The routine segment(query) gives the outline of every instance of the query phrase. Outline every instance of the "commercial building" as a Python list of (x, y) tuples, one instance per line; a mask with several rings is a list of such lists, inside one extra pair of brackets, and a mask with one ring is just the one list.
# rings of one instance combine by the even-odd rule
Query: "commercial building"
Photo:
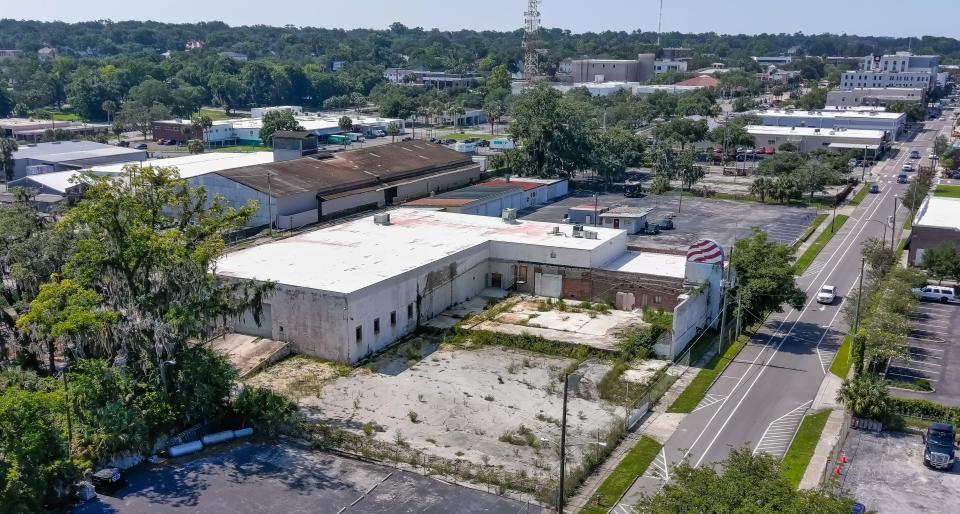
[(0, 49), (0, 60), (5, 60), (12, 59), (16, 58), (18, 51), (14, 49)]
[[(193, 127), (189, 119), (176, 119), (157, 121), (153, 123), (153, 140), (170, 139), (183, 143), (190, 139), (201, 139), (209, 146), (259, 146), (263, 144), (259, 134), (263, 122), (262, 115), (267, 112), (280, 110), (297, 109), (300, 107), (270, 107), (259, 110), (257, 117), (222, 120), (214, 121), (211, 127), (203, 131)], [(325, 141), (327, 136), (344, 133), (338, 124), (343, 115), (309, 115), (293, 114), (296, 120), (305, 131), (313, 134)], [(370, 135), (375, 130), (386, 130), (392, 122), (399, 127), (401, 133), (405, 133), (406, 127), (404, 120), (360, 115), (345, 115), (352, 120), (352, 131)], [(469, 118), (466, 114), (461, 118)], [(469, 114), (475, 117), (476, 113)]]
[(663, 60), (674, 61), (688, 61), (692, 57), (693, 51), (692, 49), (683, 47), (662, 48), (662, 56)]
[(640, 208), (623, 206), (614, 208), (599, 214), (601, 225), (605, 228), (624, 230), (629, 234), (635, 234), (639, 233), (647, 228), (648, 220), (648, 216), (653, 209), (651, 208)]
[(129, 162), (142, 161), (146, 159), (146, 151), (87, 141), (57, 141), (47, 143), (25, 144), (21, 143), (13, 154), (15, 179), (32, 175), (89, 168), (93, 166)]
[(656, 60), (655, 64), (654, 74), (661, 74), (669, 72), (678, 72), (682, 73), (687, 71), (688, 63), (686, 60)]
[[(622, 91), (628, 91), (637, 96), (644, 96), (658, 92), (664, 92), (668, 94), (675, 94), (695, 91), (705, 87), (700, 85), (646, 85), (635, 82), (604, 82), (602, 83), (583, 83), (563, 84), (555, 83), (550, 86), (563, 93), (578, 88), (584, 88), (593, 96), (607, 96)], [(527, 82), (517, 81), (512, 84), (512, 94), (518, 95), (529, 86)]]
[(778, 66), (783, 66), (789, 64), (793, 61), (793, 57), (789, 55), (782, 55), (778, 56), (754, 56), (750, 58), (760, 66), (767, 66), (771, 65)]
[(639, 54), (635, 60), (611, 59), (574, 59), (571, 64), (571, 72), (574, 83), (583, 83), (592, 82), (596, 83), (611, 82), (634, 82), (643, 83), (647, 81), (654, 75), (655, 67), (655, 54)]
[(402, 84), (421, 85), (441, 89), (455, 87), (469, 87), (477, 84), (482, 75), (478, 73), (451, 73), (440, 71), (417, 70), (397, 68), (387, 68), (383, 73), (384, 78), (390, 82), (396, 84)]
[(866, 151), (868, 156), (876, 156), (883, 151), (886, 139), (885, 132), (878, 130), (825, 129), (810, 127), (750, 125), (745, 129), (755, 140), (754, 147), (769, 147), (778, 148), (782, 145), (789, 143), (797, 148), (799, 152), (806, 153), (818, 150), (833, 151), (841, 151), (851, 149)]
[(912, 266), (921, 266), (924, 253), (945, 243), (951, 245), (960, 250), (960, 210), (960, 199), (931, 196), (925, 199), (917, 213), (910, 234), (908, 261)]
[(550, 202), (568, 194), (568, 181), (564, 179), (542, 179), (512, 178), (508, 177), (504, 180), (493, 180), (440, 194), (427, 197), (405, 203), (403, 207), (420, 208), (430, 208), (450, 212), (499, 217), (504, 209), (514, 209), (521, 210)]
[(774, 110), (761, 110), (756, 113), (761, 119), (764, 125), (779, 127), (812, 127), (822, 129), (850, 129), (877, 130), (885, 132), (890, 140), (897, 137), (903, 130), (907, 120), (906, 115), (902, 113), (886, 112), (873, 110), (869, 111), (849, 110), (819, 110), (807, 111), (790, 109), (784, 110), (776, 109)]
[(50, 139), (50, 135), (55, 131), (69, 134), (70, 137), (90, 137), (100, 134), (106, 135), (109, 131), (111, 125), (99, 123), (72, 122), (28, 119), (20, 118), (5, 118), (0, 120), (0, 136), (31, 143), (38, 143)]
[(240, 206), (251, 200), (257, 201), (258, 209), (250, 226), (272, 225), (285, 230), (368, 209), (400, 204), (405, 201), (448, 190), (478, 181), (481, 173), (481, 164), (446, 147), (421, 141), (409, 141), (331, 154), (323, 153), (297, 159), (275, 162), (272, 155), (270, 161), (204, 175), (200, 183), (211, 193), (223, 196), (231, 205)]
[(855, 71), (847, 71), (841, 76), (840, 89), (848, 90), (858, 88), (920, 88), (931, 90), (936, 86), (939, 73), (940, 57), (933, 55), (914, 55), (909, 52), (899, 52), (891, 55), (868, 55), (862, 59), (860, 69)]
[(839, 89), (828, 92), (826, 106), (841, 107), (874, 106), (885, 106), (892, 102), (902, 102), (925, 105), (927, 101), (927, 89), (920, 87), (904, 88), (885, 87), (887, 88), (865, 88)]
[[(625, 231), (600, 228), (584, 231), (576, 227), (415, 209), (401, 209), (323, 228), (278, 241), (227, 254), (216, 263), (216, 275), (225, 280), (271, 281), (277, 286), (265, 300), (259, 324), (246, 314), (232, 328), (237, 332), (290, 342), (296, 352), (353, 364), (414, 331), (423, 322), (491, 287), (551, 297), (591, 300), (613, 300), (620, 293), (634, 295), (627, 308), (644, 305), (659, 306), (675, 313), (675, 340), (710, 324), (718, 310), (720, 264), (689, 261), (677, 256), (649, 259), (648, 254), (627, 252)], [(699, 285), (707, 280), (709, 287), (693, 290), (685, 281)], [(666, 354), (683, 349), (676, 345), (667, 345)], [(677, 327), (677, 315), (686, 326)]]

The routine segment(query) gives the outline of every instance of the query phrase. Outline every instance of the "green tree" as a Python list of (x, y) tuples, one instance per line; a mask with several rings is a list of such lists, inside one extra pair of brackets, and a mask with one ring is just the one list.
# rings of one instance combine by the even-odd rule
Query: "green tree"
[(749, 448), (730, 449), (729, 458), (720, 466), (721, 472), (711, 466), (695, 467), (685, 461), (671, 470), (671, 480), (665, 483), (657, 494), (644, 498), (638, 505), (638, 511), (653, 514), (673, 514), (687, 512), (714, 513), (757, 513), (776, 512), (838, 514), (849, 514), (853, 503), (850, 499), (835, 497), (819, 491), (797, 490), (781, 472), (779, 459), (762, 452), (754, 455)]
[(826, 106), (827, 93), (828, 93), (827, 89), (821, 88), (813, 88), (802, 96), (800, 98), (797, 102), (797, 108), (805, 110), (813, 110), (822, 109)]
[(806, 294), (796, 284), (795, 248), (769, 241), (765, 232), (754, 227), (752, 237), (737, 240), (732, 257), (732, 263), (736, 276), (735, 294), (739, 305), (758, 316), (773, 312), (782, 312), (784, 304), (800, 311), (806, 302)]
[(341, 116), (338, 121), (338, 126), (342, 132), (350, 132), (352, 129), (352, 119), (348, 116)]
[(195, 139), (190, 139), (187, 145), (187, 149), (190, 154), (199, 154), (204, 152), (206, 148), (202, 140)]
[(490, 125), (491, 135), (495, 134), (495, 126), (507, 112), (506, 106), (503, 100), (494, 96), (488, 95), (483, 104), (483, 111)]
[(640, 165), (644, 152), (643, 142), (631, 132), (625, 129), (616, 127), (604, 132), (600, 132), (593, 148), (593, 167), (597, 174), (607, 182), (622, 180), (627, 167)]
[(143, 135), (143, 139), (147, 140), (147, 135), (152, 129), (153, 122), (169, 118), (170, 114), (166, 107), (158, 103), (150, 105), (138, 101), (128, 100), (122, 104), (121, 108), (117, 115), (117, 119), (120, 123), (137, 131)]
[(201, 143), (205, 142), (207, 138), (206, 132), (211, 128), (213, 124), (212, 120), (208, 115), (196, 113), (191, 116), (191, 128), (193, 132), (199, 131), (201, 135)]
[(5, 181), (9, 182), (9, 181), (13, 180), (15, 169), (15, 163), (12, 154), (18, 150), (18, 144), (14, 139), (6, 138), (0, 138), (0, 170), (2, 170)]
[(927, 271), (928, 275), (942, 283), (942, 279), (956, 277), (960, 272), (960, 255), (954, 245), (945, 241), (941, 245), (926, 250), (923, 254), (921, 267)]
[(114, 120), (111, 126), (111, 131), (117, 139), (118, 143), (121, 141), (121, 135), (125, 132), (126, 128), (121, 120)]
[(63, 395), (58, 392), (28, 391), (8, 386), (0, 395), (0, 505), (4, 505), (4, 512), (29, 514), (44, 511), (46, 505), (67, 501), (73, 489), (73, 485), (81, 476), (79, 468), (70, 458), (66, 432), (62, 427), (60, 414), (64, 409)]
[(767, 197), (771, 192), (773, 188), (773, 180), (767, 177), (759, 176), (752, 181), (750, 188), (750, 193), (758, 198), (761, 203), (765, 203)]
[(507, 160), (514, 171), (521, 175), (548, 177), (553, 176), (571, 176), (576, 170), (583, 169), (589, 165), (591, 143), (597, 128), (596, 124), (588, 114), (586, 106), (578, 102), (566, 99), (557, 91), (544, 84), (538, 84), (515, 99), (510, 133), (520, 146), (505, 153)]
[(938, 135), (934, 141), (933, 150), (934, 155), (938, 157), (942, 157), (946, 152), (946, 151), (949, 146), (949, 142), (947, 138), (943, 135)]
[(110, 123), (114, 114), (117, 110), (116, 102), (112, 100), (104, 100), (101, 104), (101, 110), (107, 114), (107, 122)]
[(16, 103), (10, 113), (11, 117), (18, 118), (27, 118), (29, 115), (29, 107), (24, 103)]
[(387, 127), (386, 133), (391, 137), (391, 142), (395, 142), (396, 137), (401, 134), (400, 127), (396, 122), (390, 122)]
[(262, 122), (262, 126), (259, 133), (261, 141), (267, 146), (272, 146), (272, 137), (275, 132), (280, 131), (300, 131), (304, 130), (291, 113), (286, 111), (269, 111), (263, 117)]
[(676, 173), (677, 177), (681, 183), (681, 190), (680, 201), (682, 206), (682, 196), (684, 189), (690, 189), (705, 176), (705, 171), (702, 166), (697, 165), (695, 155), (691, 150), (685, 150), (680, 153), (676, 160)]
[(208, 89), (217, 105), (222, 106), (228, 117), (233, 109), (242, 104), (244, 97), (244, 87), (240, 80), (237, 76), (232, 75), (222, 72), (211, 73), (207, 83)]
[(888, 112), (905, 113), (909, 121), (914, 122), (920, 122), (925, 120), (925, 110), (923, 106), (915, 103), (900, 101), (894, 101), (887, 104), (886, 109)]
[(891, 404), (886, 384), (873, 373), (859, 373), (852, 379), (844, 380), (837, 394), (837, 400), (845, 406), (857, 417), (879, 420), (885, 420), (891, 411)]
[(172, 112), (178, 116), (184, 118), (190, 117), (192, 113), (197, 112), (201, 105), (205, 96), (205, 91), (202, 87), (196, 86), (183, 85), (173, 89), (170, 93), (170, 104)]
[(490, 74), (486, 78), (483, 83), (483, 85), (487, 93), (498, 90), (509, 90), (511, 86), (511, 81), (508, 68), (506, 65), (498, 65), (492, 69)]
[(269, 436), (291, 432), (300, 424), (301, 420), (297, 407), (286, 398), (267, 389), (244, 387), (234, 402), (234, 408), (241, 421), (242, 426), (250, 426)]
[(823, 192), (826, 190), (826, 186), (835, 183), (838, 179), (837, 174), (820, 160), (812, 158), (807, 160), (797, 169), (795, 179), (800, 190), (809, 194), (810, 201), (812, 201), (815, 193)]
[(685, 145), (706, 140), (709, 130), (706, 120), (693, 120), (686, 118), (676, 118), (667, 122), (659, 124), (654, 128), (653, 133), (654, 137), (658, 140), (673, 141), (680, 144), (681, 150), (685, 149)]

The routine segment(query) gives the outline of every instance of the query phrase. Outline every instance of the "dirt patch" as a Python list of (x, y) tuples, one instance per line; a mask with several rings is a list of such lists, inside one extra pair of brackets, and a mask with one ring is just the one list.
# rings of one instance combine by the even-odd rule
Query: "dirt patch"
[[(402, 443), (429, 455), (452, 460), (459, 459), (504, 470), (528, 473), (532, 477), (551, 480), (558, 466), (557, 448), (562, 410), (563, 375), (578, 364), (573, 360), (496, 347), (465, 349), (441, 347), (419, 362), (398, 372), (393, 368), (396, 356), (383, 356), (387, 363), (373, 362), (371, 368), (390, 372), (358, 372), (332, 380), (317, 396), (303, 398), (300, 402), (309, 419), (322, 422), (390, 444)], [(623, 423), (624, 409), (590, 395), (578, 396), (572, 392), (568, 404), (568, 443), (579, 445), (571, 447), (572, 463), (594, 449), (590, 442), (603, 438), (611, 426)]]
[(304, 397), (318, 395), (331, 380), (351, 372), (352, 368), (347, 366), (301, 355), (295, 355), (279, 362), (245, 379), (244, 383), (250, 386), (270, 389), (286, 396), (296, 401)]

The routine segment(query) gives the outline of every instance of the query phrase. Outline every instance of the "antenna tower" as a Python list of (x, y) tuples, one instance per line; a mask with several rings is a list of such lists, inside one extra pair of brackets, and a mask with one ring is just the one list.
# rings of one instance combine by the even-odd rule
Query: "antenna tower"
[(663, 0), (660, 0), (659, 10), (658, 23), (658, 32), (657, 46), (659, 47), (661, 44), (662, 21), (663, 7)]
[(523, 74), (526, 79), (532, 79), (538, 75), (538, 59), (537, 38), (540, 27), (541, 15), (539, 8), (542, 0), (528, 0), (526, 10), (524, 14), (525, 22), (524, 26), (525, 30), (523, 43), (524, 51), (524, 63)]

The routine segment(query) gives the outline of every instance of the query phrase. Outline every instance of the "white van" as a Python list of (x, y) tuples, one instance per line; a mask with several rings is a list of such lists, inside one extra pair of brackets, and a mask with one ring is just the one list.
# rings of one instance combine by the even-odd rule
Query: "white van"
[(955, 292), (952, 287), (929, 285), (922, 288), (915, 288), (912, 290), (915, 296), (922, 300), (931, 301), (937, 301), (945, 303), (955, 300)]

